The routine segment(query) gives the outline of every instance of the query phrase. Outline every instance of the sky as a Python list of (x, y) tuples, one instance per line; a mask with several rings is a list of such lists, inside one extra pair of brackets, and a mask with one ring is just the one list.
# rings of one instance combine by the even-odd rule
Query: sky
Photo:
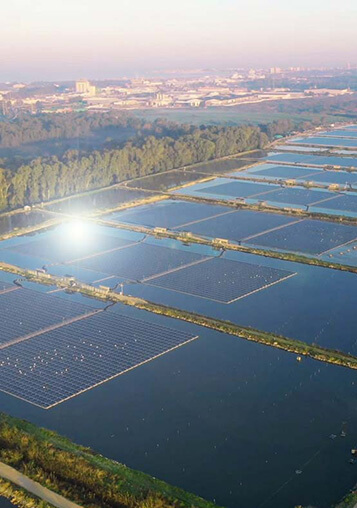
[(0, 35), (0, 81), (64, 80), (85, 77), (92, 79), (118, 78), (124, 76), (138, 76), (165, 69), (176, 69), (304, 66), (309, 67), (342, 66), (348, 63), (357, 64), (357, 0), (113, 0), (5, 0), (1, 6), (2, 24)]

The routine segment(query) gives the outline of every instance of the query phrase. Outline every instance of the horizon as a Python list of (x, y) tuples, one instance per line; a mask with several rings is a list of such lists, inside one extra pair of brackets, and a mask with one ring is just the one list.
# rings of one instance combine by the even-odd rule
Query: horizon
[(185, 0), (179, 4), (166, 4), (161, 0), (155, 0), (148, 5), (140, 0), (116, 2), (105, 0), (99, 5), (93, 0), (63, 0), (59, 5), (39, 0), (34, 3), (27, 0), (16, 0), (5, 5), (2, 10), (6, 25), (0, 34), (1, 52), (0, 81), (64, 81), (86, 76), (92, 80), (117, 79), (119, 75), (131, 77), (157, 73), (159, 69), (251, 68), (284, 67), (343, 67), (356, 64), (354, 38), (357, 19), (357, 10), (353, 0), (344, 0), (338, 3), (316, 0), (312, 3), (304, 0), (287, 5), (281, 0), (274, 0), (268, 4), (260, 0), (255, 0), (247, 5), (241, 1), (225, 0), (197, 0), (193, 3)]

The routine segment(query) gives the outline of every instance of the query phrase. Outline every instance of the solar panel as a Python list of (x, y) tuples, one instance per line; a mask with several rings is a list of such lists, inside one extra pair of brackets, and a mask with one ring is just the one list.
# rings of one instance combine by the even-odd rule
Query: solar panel
[(37, 332), (42, 329), (55, 324), (60, 324), (64, 321), (93, 311), (93, 309), (82, 304), (28, 289), (20, 288), (21, 289), (0, 294), (0, 345), (4, 345), (12, 340)]
[(332, 131), (320, 132), (320, 135), (324, 137), (337, 137), (335, 136), (342, 137), (350, 137), (357, 138), (357, 131), (350, 129), (344, 128), (346, 129), (337, 129)]
[(285, 279), (294, 275), (292, 272), (249, 263), (218, 258), (213, 258), (208, 261), (173, 272), (169, 274), (163, 275), (150, 280), (149, 284), (167, 289), (224, 303), (230, 303)]
[(225, 213), (229, 213), (230, 209), (222, 206), (218, 206), (169, 200), (166, 200), (161, 202), (139, 207), (135, 209), (121, 212), (108, 216), (108, 220), (116, 222), (121, 222), (144, 225), (150, 227), (159, 227), (172, 228), (185, 223), (199, 220), (219, 214)]
[(195, 192), (211, 194), (224, 195), (240, 198), (243, 198), (269, 191), (276, 189), (277, 187), (273, 185), (267, 185), (248, 182), (242, 182), (234, 180), (229, 182), (213, 186), (209, 186), (198, 189)]
[(269, 213), (250, 211), (252, 210), (240, 210), (230, 214), (204, 220), (178, 229), (188, 230), (192, 233), (209, 237), (218, 237), (234, 241), (238, 241), (251, 235), (255, 234), (296, 221), (296, 219), (288, 216)]
[(105, 311), (12, 346), (0, 351), (0, 386), (1, 390), (44, 408), (48, 408), (161, 355), (196, 338), (191, 334), (165, 326), (152, 323), (110, 311)]
[(357, 140), (337, 137), (327, 137), (311, 136), (313, 137), (301, 138), (294, 140), (290, 140), (291, 143), (296, 144), (302, 144), (328, 146), (340, 146), (353, 147), (357, 147)]
[(37, 240), (30, 241), (13, 246), (8, 248), (8, 250), (18, 252), (25, 255), (38, 257), (55, 262), (69, 262), (76, 259), (106, 251), (121, 248), (133, 243), (133, 240), (124, 239), (113, 235), (113, 236), (100, 233), (90, 234), (90, 236), (82, 242), (76, 242), (72, 239), (66, 240), (60, 234), (51, 236)]
[(328, 170), (330, 171), (318, 171), (304, 180), (324, 183), (329, 184), (340, 184), (344, 185), (346, 184), (357, 185), (357, 172), (334, 171)]
[(310, 164), (314, 165), (329, 166), (329, 165), (345, 167), (357, 167), (357, 158), (347, 157), (328, 156), (318, 155), (303, 154), (291, 153), (270, 153), (266, 159), (268, 161), (272, 161), (288, 163), (294, 163), (310, 165)]
[(283, 203), (293, 205), (308, 205), (324, 200), (337, 197), (335, 196), (337, 195), (332, 193), (306, 189), (292, 188), (284, 187), (286, 188), (280, 188), (273, 192), (259, 195), (260, 200), (279, 203)]
[(331, 201), (327, 201), (326, 203), (323, 203), (319, 206), (327, 209), (344, 211), (349, 212), (357, 212), (357, 194), (342, 194), (338, 198)]
[(4, 292), (5, 292), (16, 289), (19, 287), (15, 285), (14, 284), (2, 281), (0, 281), (0, 294)]
[(120, 276), (130, 280), (139, 280), (198, 261), (204, 258), (204, 256), (185, 250), (176, 249), (141, 243), (132, 246), (125, 249), (101, 255), (81, 261), (78, 265), (100, 272)]
[[(312, 168), (284, 165), (275, 165), (265, 164), (241, 173), (246, 176), (253, 175), (257, 178), (263, 178), (268, 177), (288, 179), (302, 179), (308, 175), (314, 175), (310, 177), (312, 178), (317, 172), (317, 174), (324, 171)], [(239, 173), (236, 173), (236, 176), (239, 176)]]
[(328, 250), (351, 241), (357, 238), (357, 227), (347, 225), (311, 220), (306, 220), (266, 233), (262, 234), (250, 239), (247, 243), (272, 248), (314, 254), (320, 254)]

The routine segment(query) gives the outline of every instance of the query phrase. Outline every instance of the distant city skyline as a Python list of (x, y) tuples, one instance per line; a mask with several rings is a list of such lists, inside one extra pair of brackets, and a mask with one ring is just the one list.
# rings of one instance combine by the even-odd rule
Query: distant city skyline
[(311, 67), (356, 65), (356, 43), (357, 7), (355, 0), (304, 0), (287, 2), (283, 0), (253, 0), (246, 2), (239, 0), (182, 0), (178, 2), (131, 0), (63, 0), (56, 2), (41, 0), (14, 0), (2, 6), (3, 25), (0, 35), (0, 81), (71, 80), (84, 76), (94, 80), (152, 73), (161, 69), (227, 68), (250, 67), (279, 67), (298, 66)]

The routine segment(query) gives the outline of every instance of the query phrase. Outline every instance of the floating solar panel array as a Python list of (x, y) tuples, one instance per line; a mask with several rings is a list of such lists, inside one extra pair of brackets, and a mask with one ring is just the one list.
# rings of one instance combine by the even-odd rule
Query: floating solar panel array
[(209, 237), (216, 237), (223, 238), (238, 242), (243, 239), (262, 232), (281, 226), (295, 222), (297, 218), (293, 218), (286, 215), (281, 215), (270, 213), (251, 211), (253, 210), (238, 210), (230, 214), (204, 220), (179, 228), (179, 230), (188, 230), (192, 233)]
[(296, 274), (284, 270), (243, 262), (235, 261), (219, 258), (213, 258), (197, 265), (189, 267), (151, 279), (148, 284), (190, 295), (196, 296), (227, 304), (244, 297), (282, 281)]
[(335, 197), (335, 195), (327, 191), (326, 192), (314, 190), (305, 189), (296, 187), (282, 187), (272, 193), (267, 194), (263, 194), (260, 196), (261, 200), (270, 202), (277, 203), (287, 204), (292, 206), (297, 205), (301, 205), (305, 206), (324, 201)]
[(240, 172), (231, 173), (232, 175), (237, 177), (254, 175), (255, 178), (267, 178), (269, 177), (277, 179), (300, 179), (305, 178), (309, 175), (313, 175), (315, 171), (316, 172), (322, 171), (315, 168), (307, 167), (293, 166), (285, 165), (263, 164), (259, 164), (261, 165), (254, 166), (247, 170)]
[(352, 212), (357, 213), (357, 194), (353, 193), (348, 194), (342, 194), (338, 196), (334, 199), (327, 201), (325, 203), (318, 205), (328, 210), (334, 211), (333, 210), (344, 212)]
[(357, 158), (348, 157), (344, 157), (330, 156), (304, 154), (290, 153), (270, 153), (266, 159), (266, 161), (271, 162), (277, 162), (291, 164), (298, 164), (310, 166), (310, 165), (323, 166), (331, 166), (351, 168), (357, 168)]
[(350, 186), (357, 185), (357, 172), (350, 172), (339, 170), (326, 170), (308, 167), (283, 165), (279, 165), (263, 164), (249, 169), (243, 172), (238, 172), (231, 175), (240, 178), (255, 178), (255, 179), (272, 181), (281, 179), (286, 180), (293, 179), (299, 182), (313, 182), (327, 185), (336, 184)]
[(337, 129), (332, 131), (320, 132), (319, 135), (325, 137), (342, 137), (353, 138), (357, 138), (357, 131), (353, 129), (343, 128), (345, 129)]
[(37, 256), (41, 258), (46, 259), (52, 262), (67, 262), (96, 254), (100, 252), (110, 251), (121, 248), (134, 243), (133, 240), (126, 239), (115, 236), (108, 235), (100, 233), (90, 233), (87, 238), (82, 241), (76, 241), (72, 238), (66, 238), (59, 234), (53, 234), (47, 237), (37, 240), (28, 241), (14, 246), (9, 247), (9, 250), (30, 256)]
[[(208, 194), (228, 196), (244, 198), (255, 196), (262, 193), (275, 190), (277, 187), (273, 185), (269, 185), (257, 184), (255, 183), (232, 180), (227, 183), (225, 183), (214, 185), (209, 185), (196, 190), (195, 192), (203, 193)], [(217, 183), (221, 180), (217, 179)], [(195, 190), (193, 186), (191, 190)]]
[(5, 281), (0, 281), (0, 294), (4, 292), (12, 291), (13, 290), (18, 289), (18, 286), (15, 285), (11, 283), (3, 282)]
[(357, 238), (357, 228), (353, 226), (327, 222), (311, 220), (302, 220), (302, 221), (258, 235), (248, 240), (249, 244), (295, 252), (300, 252), (318, 255), (323, 253), (337, 246), (345, 244), (352, 241)]
[(300, 138), (294, 140), (290, 140), (291, 143), (296, 144), (301, 144), (322, 146), (331, 147), (357, 147), (357, 139), (351, 139), (340, 137), (332, 137), (310, 136), (312, 137)]
[[(292, 187), (279, 185), (271, 183), (266, 185), (253, 182), (233, 180), (233, 179), (224, 182), (213, 186), (211, 181), (207, 185), (199, 184), (197, 187), (193, 186), (190, 190), (186, 189), (185, 194), (203, 194), (220, 196), (224, 196), (230, 199), (246, 199), (248, 203), (256, 203), (265, 202), (279, 207), (298, 208), (302, 208), (313, 205), (328, 210), (330, 202), (344, 195), (340, 193), (324, 190), (310, 189), (302, 187)], [(339, 204), (334, 209), (348, 212), (355, 211), (355, 196), (351, 193)], [(344, 209), (342, 203), (347, 204)], [(220, 178), (215, 181), (219, 182)]]
[(84, 315), (93, 312), (93, 308), (87, 306), (82, 304), (28, 289), (20, 288), (14, 291), (11, 291), (0, 294), (0, 348), (16, 339), (38, 333), (43, 329), (65, 322), (78, 316)]
[(226, 213), (230, 210), (222, 206), (216, 206), (204, 204), (167, 200), (149, 205), (141, 206), (131, 210), (119, 212), (108, 216), (107, 219), (114, 222), (121, 222), (133, 224), (138, 224), (150, 227), (158, 227), (173, 228), (185, 223), (204, 219), (219, 214)]
[(175, 249), (142, 243), (131, 246), (125, 249), (109, 253), (103, 254), (82, 261), (78, 264), (83, 267), (111, 275), (115, 275), (123, 277), (129, 280), (139, 280), (190, 264), (202, 260), (204, 256), (185, 250)]
[(357, 172), (336, 171), (332, 171), (328, 170), (329, 171), (319, 171), (309, 176), (308, 180), (318, 183), (335, 184), (357, 186)]
[(109, 311), (104, 311), (80, 321), (61, 327), (0, 351), (0, 390), (44, 408), (48, 408), (155, 358), (196, 338), (191, 334), (164, 326), (144, 321)]
[(290, 145), (276, 145), (273, 150), (282, 151), (286, 151), (307, 152), (321, 152), (326, 151), (326, 148), (313, 146), (315, 147), (308, 146)]

